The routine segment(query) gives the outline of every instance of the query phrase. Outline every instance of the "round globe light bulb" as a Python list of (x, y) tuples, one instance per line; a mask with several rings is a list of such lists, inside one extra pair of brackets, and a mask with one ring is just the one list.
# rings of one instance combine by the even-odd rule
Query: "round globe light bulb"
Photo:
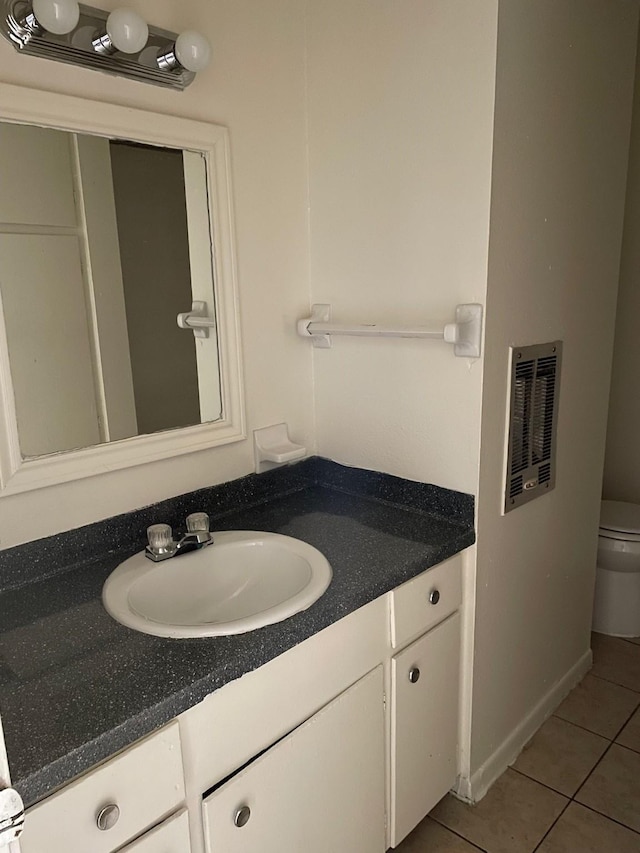
[(38, 22), (46, 31), (60, 35), (69, 33), (75, 28), (79, 20), (80, 11), (78, 2), (74, 0), (33, 0), (32, 5), (33, 14)]
[(204, 69), (209, 63), (211, 55), (211, 49), (209, 43), (205, 37), (196, 31), (185, 31), (178, 36), (175, 43), (175, 55), (182, 66), (188, 70), (194, 72), (198, 72)]
[(107, 33), (112, 44), (118, 51), (129, 54), (137, 53), (143, 49), (147, 42), (149, 33), (147, 24), (142, 17), (132, 10), (120, 7), (109, 14), (106, 24)]

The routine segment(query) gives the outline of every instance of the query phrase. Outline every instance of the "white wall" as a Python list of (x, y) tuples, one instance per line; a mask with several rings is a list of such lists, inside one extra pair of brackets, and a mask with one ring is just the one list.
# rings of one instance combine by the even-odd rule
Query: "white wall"
[[(624, 198), (637, 27), (637, 5), (623, 0), (502, 0), (499, 18), (494, 158), (478, 513), (477, 592), (471, 767), (478, 780), (510, 738), (514, 739), (530, 713), (579, 660), (588, 663), (593, 583)], [(557, 339), (564, 340), (558, 431), (556, 490), (502, 517), (508, 347)]]
[[(214, 3), (207, 0), (136, 0), (135, 9), (155, 25), (176, 31), (196, 27), (210, 38), (214, 51), (211, 65), (184, 94), (18, 54), (4, 39), (0, 44), (0, 81), (85, 97), (94, 102), (112, 102), (226, 125), (230, 128), (248, 430), (287, 420), (295, 440), (314, 450), (311, 352), (294, 334), (294, 321), (308, 309), (307, 179), (304, 72), (304, 5), (294, 0), (218, 0)], [(251, 440), (212, 450), (16, 496), (0, 498), (0, 549), (120, 513), (181, 493), (241, 476), (253, 470)], [(108, 10), (119, 6), (119, 0), (106, 0), (100, 5)], [(100, 107), (88, 103), (88, 112)]]
[[(497, 0), (469, 3), (464, 0), (404, 0), (399, 4), (382, 0), (317, 0), (309, 3), (308, 50), (312, 302), (331, 302), (335, 321), (436, 324), (452, 320), (457, 302), (484, 302), (486, 290)], [(314, 351), (319, 452), (338, 461), (475, 493), (477, 488), (482, 364), (454, 357), (451, 347), (439, 342), (415, 340), (335, 339), (332, 349)]]
[(640, 503), (640, 395), (637, 390), (640, 373), (640, 288), (638, 284), (640, 277), (640, 61), (636, 70), (636, 82), (624, 230), (612, 375), (604, 475), (603, 496), (607, 499)]

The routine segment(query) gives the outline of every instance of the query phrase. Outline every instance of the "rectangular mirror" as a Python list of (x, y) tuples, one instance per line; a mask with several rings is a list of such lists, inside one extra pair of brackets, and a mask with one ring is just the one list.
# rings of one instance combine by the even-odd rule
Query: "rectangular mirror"
[[(240, 377), (227, 135), (221, 127), (101, 105), (101, 132), (78, 116), (92, 114), (83, 100), (52, 96), (61, 105), (60, 123), (46, 123), (34, 112), (27, 123), (5, 99), (12, 87), (0, 87), (0, 304), (1, 308), (0, 373), (3, 388), (2, 479), (5, 490), (21, 489), (95, 473), (105, 456), (118, 467), (244, 438)], [(190, 311), (196, 301), (207, 324), (197, 329), (179, 327), (177, 317)], [(16, 90), (26, 113), (25, 97), (38, 101), (41, 93)], [(104, 110), (113, 118), (113, 131), (106, 131)]]

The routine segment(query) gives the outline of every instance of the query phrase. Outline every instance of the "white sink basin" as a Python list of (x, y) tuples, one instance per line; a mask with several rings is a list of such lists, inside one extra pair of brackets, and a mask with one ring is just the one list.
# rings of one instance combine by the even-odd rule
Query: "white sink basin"
[(108, 578), (103, 588), (102, 599), (107, 612), (119, 622), (138, 631), (164, 637), (184, 638), (238, 634), (280, 621), (309, 607), (325, 592), (331, 580), (332, 570), (327, 560), (317, 549), (299, 540), (278, 534), (248, 531), (213, 532), (214, 543), (204, 548), (157, 563), (151, 562), (142, 551), (119, 565)]

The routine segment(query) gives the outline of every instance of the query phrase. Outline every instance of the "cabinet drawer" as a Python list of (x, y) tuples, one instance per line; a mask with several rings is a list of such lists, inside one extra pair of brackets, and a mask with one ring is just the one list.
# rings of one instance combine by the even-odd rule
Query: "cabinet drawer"
[(119, 851), (119, 853), (190, 853), (190, 839), (187, 810), (185, 809), (165, 821), (159, 826), (149, 831), (137, 840)]
[[(184, 799), (184, 784), (178, 723), (174, 722), (64, 788), (27, 812), (21, 843), (22, 853), (110, 853), (176, 809)], [(97, 822), (98, 812), (112, 804), (118, 807), (119, 815), (111, 829), (99, 830)]]
[(394, 648), (400, 648), (414, 638), (424, 633), (458, 609), (462, 600), (462, 555), (457, 555), (433, 567), (422, 574), (394, 590), (391, 594), (391, 640)]
[(391, 736), (391, 826), (392, 847), (396, 847), (450, 789), (456, 780), (459, 706), (460, 650), (460, 615), (456, 613), (398, 654), (392, 659)]
[(329, 853), (385, 853), (384, 809), (384, 738), (382, 666), (362, 679), (207, 797), (203, 803), (203, 811), (207, 853)]

